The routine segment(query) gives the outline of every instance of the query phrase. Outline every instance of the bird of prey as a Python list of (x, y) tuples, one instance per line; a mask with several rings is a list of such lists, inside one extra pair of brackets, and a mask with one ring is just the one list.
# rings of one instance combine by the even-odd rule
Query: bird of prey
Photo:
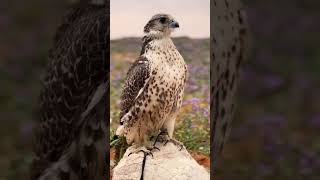
[(58, 29), (49, 56), (49, 63), (40, 96), (39, 119), (38, 125), (36, 129), (34, 151), (34, 158), (31, 169), (31, 179), (45, 179), (96, 180), (106, 179), (107, 135), (107, 122), (109, 110), (107, 104), (109, 102), (108, 97), (109, 85), (108, 81), (109, 67), (107, 58), (109, 51), (107, 47), (108, 41), (109, 21), (106, 2), (97, 0), (90, 2), (82, 1), (70, 9), (64, 18), (62, 25)]
[(183, 58), (176, 48), (170, 36), (174, 29), (178, 28), (179, 24), (171, 15), (165, 14), (156, 14), (148, 21), (144, 28), (144, 32), (143, 43), (140, 55), (128, 70), (122, 93), (120, 106), (121, 110), (120, 117), (120, 125), (115, 134), (119, 136), (125, 136), (128, 144), (134, 144), (137, 148), (135, 152), (141, 151), (146, 152), (153, 148), (149, 143), (149, 137), (154, 134), (161, 133), (167, 134), (167, 140), (177, 143), (173, 138), (174, 126), (178, 110), (181, 107), (187, 73), (187, 67)]

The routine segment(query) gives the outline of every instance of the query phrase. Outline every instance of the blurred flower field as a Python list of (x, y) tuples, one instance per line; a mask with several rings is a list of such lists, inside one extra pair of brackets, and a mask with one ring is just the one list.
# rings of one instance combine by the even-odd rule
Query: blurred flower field
[[(183, 37), (179, 38), (175, 38), (174, 42), (180, 52), (188, 65), (189, 74), (182, 107), (180, 113), (177, 118), (174, 136), (176, 139), (182, 142), (191, 153), (199, 153), (209, 158), (210, 152), (210, 126), (209, 118), (210, 114), (209, 103), (210, 99), (209, 94), (209, 76), (210, 69), (209, 65), (210, 61), (209, 52), (209, 39), (193, 39)], [(110, 129), (113, 133), (119, 124), (119, 106), (121, 89), (126, 76), (127, 71), (131, 63), (138, 57), (141, 47), (141, 39), (137, 38), (127, 38), (111, 41), (110, 78), (111, 83), (110, 94), (111, 125)]]
[(320, 180), (320, 137), (319, 133), (320, 127), (320, 77), (320, 54), (319, 41), (320, 37), (319, 10), (320, 2), (309, 0), (304, 1), (292, 0), (275, 1), (251, 0), (245, 0), (247, 12), (251, 28), (253, 43), (252, 54), (242, 70), (235, 115), (230, 136), (223, 153), (223, 162), (219, 165), (214, 180), (230, 180), (234, 179), (241, 180), (282, 180), (286, 179), (295, 180)]

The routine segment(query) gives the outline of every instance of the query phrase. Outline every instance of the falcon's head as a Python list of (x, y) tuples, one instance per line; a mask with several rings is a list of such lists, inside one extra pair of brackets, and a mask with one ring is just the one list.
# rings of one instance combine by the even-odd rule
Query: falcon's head
[(173, 17), (167, 14), (156, 14), (151, 18), (145, 26), (144, 28), (144, 32), (147, 33), (153, 33), (166, 36), (169, 36), (174, 29), (179, 27), (179, 23), (176, 21), (175, 21)]

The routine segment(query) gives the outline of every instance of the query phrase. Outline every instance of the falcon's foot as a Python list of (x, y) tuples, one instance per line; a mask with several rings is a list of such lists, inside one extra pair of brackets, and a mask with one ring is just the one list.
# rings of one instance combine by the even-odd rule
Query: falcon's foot
[(148, 150), (152, 148), (147, 148), (144, 146), (140, 146), (142, 147), (139, 147), (135, 149), (127, 155), (129, 156), (133, 154), (140, 153), (138, 152), (143, 152), (143, 153), (145, 156), (150, 155), (153, 157), (153, 155), (151, 151), (152, 150)]
[(174, 139), (171, 138), (167, 140), (164, 144), (165, 145), (169, 142), (170, 142), (179, 147), (180, 149), (179, 148), (180, 152), (184, 147), (184, 145), (180, 142)]
[(161, 131), (156, 138), (153, 145), (155, 148), (156, 143), (159, 142), (164, 142), (164, 146), (165, 145), (169, 142), (170, 142), (179, 147), (180, 148), (180, 152), (184, 147), (182, 143), (172, 138), (170, 138), (167, 131)]
[(160, 150), (159, 148), (155, 146), (155, 144), (150, 148), (148, 148), (151, 152), (155, 150), (161, 151)]
[(161, 150), (157, 147), (156, 148), (156, 143), (159, 142), (163, 142), (167, 141), (169, 136), (168, 135), (167, 131), (161, 131), (157, 136), (153, 144), (153, 148), (156, 149), (160, 150), (159, 151)]

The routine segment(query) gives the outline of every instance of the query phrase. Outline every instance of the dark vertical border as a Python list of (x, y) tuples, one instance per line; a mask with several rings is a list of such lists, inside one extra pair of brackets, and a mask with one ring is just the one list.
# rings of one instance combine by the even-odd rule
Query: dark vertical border
[(107, 86), (107, 91), (106, 98), (107, 96), (106, 109), (106, 116), (107, 125), (106, 129), (107, 135), (107, 139), (106, 146), (105, 146), (107, 150), (106, 160), (106, 165), (105, 169), (107, 173), (106, 174), (107, 179), (111, 178), (110, 177), (110, 145), (109, 147), (110, 141), (110, 116), (110, 0), (105, 0), (106, 12), (106, 19), (107, 23), (106, 24), (106, 38), (105, 36), (106, 44), (106, 60), (108, 68), (107, 69), (107, 75), (106, 75), (108, 83)]
[(103, 0), (80, 0), (68, 8), (60, 26), (57, 28), (53, 43), (48, 56), (49, 62), (45, 74), (44, 82), (40, 95), (39, 122), (38, 123), (34, 150), (35, 157), (31, 166), (31, 179), (104, 179), (109, 173), (106, 165), (108, 153), (109, 121), (109, 57), (109, 1)]
[(210, 97), (211, 139), (211, 176), (216, 173), (217, 165), (231, 129), (235, 105), (237, 86), (240, 74), (241, 66), (248, 55), (249, 46), (248, 25), (241, 0), (212, 0), (210, 6), (210, 54), (211, 59), (210, 64)]
[(214, 157), (215, 159), (214, 152), (214, 147), (215, 147), (213, 143), (214, 137), (214, 130), (216, 125), (216, 121), (214, 121), (213, 116), (214, 111), (213, 110), (213, 100), (212, 96), (214, 89), (212, 81), (212, 74), (213, 76), (212, 68), (213, 70), (212, 65), (215, 57), (213, 54), (212, 46), (213, 36), (212, 30), (213, 28), (213, 20), (212, 22), (213, 16), (212, 9), (213, 11), (213, 2), (210, 0), (210, 44), (210, 85), (210, 118), (210, 159), (211, 168), (210, 171), (210, 179), (212, 179), (214, 172)]

